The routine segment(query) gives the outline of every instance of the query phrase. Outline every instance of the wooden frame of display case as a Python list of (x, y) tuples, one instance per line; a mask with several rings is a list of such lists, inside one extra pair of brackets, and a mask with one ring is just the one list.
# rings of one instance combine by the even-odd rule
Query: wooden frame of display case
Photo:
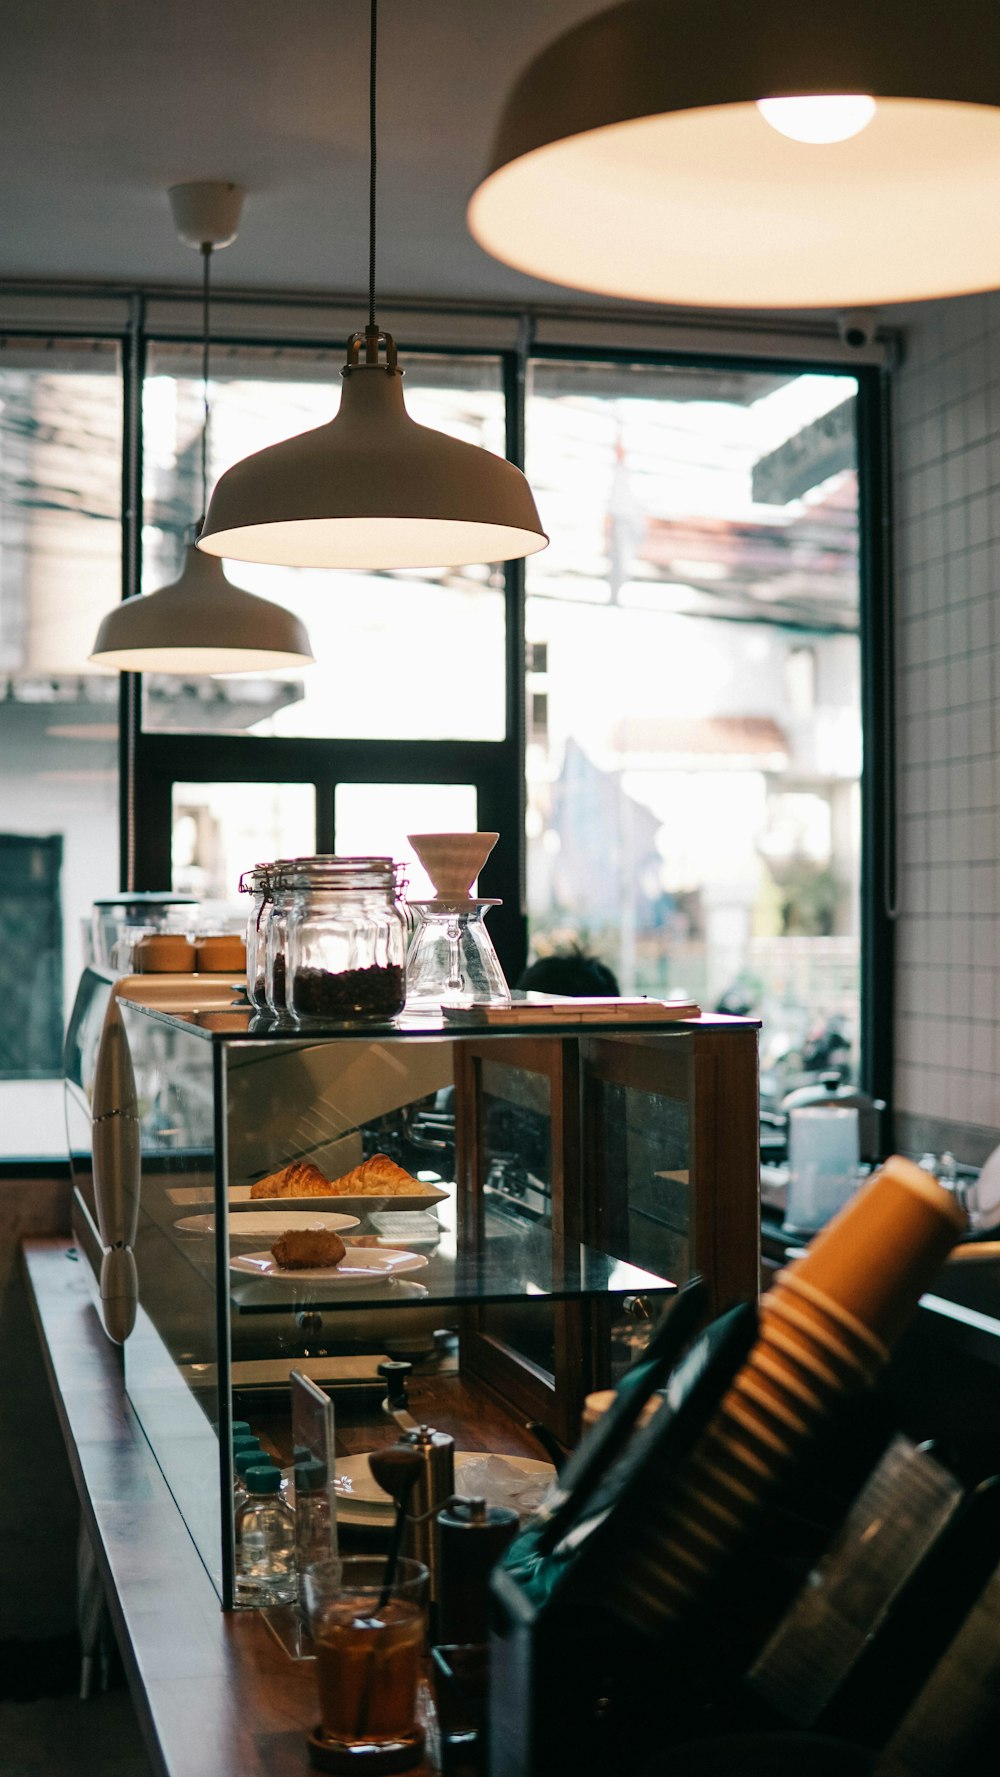
[[(606, 1145), (600, 1092), (591, 1087), (616, 1086), (669, 1099), (685, 1108), (687, 1168), (672, 1175), (687, 1204), (687, 1267), (679, 1282), (696, 1272), (706, 1281), (712, 1313), (757, 1294), (759, 1279), (759, 1093), (756, 1022), (715, 1016), (683, 1021), (676, 1033), (661, 1029), (568, 1038), (544, 1036), (467, 1043), (456, 1047), (456, 1172), (459, 1195), (458, 1239), (471, 1255), (481, 1250), (484, 1232), (486, 1167), (483, 1062), (524, 1070), (548, 1081), (552, 1252), (556, 1275), (563, 1239), (574, 1253), (580, 1241), (656, 1272), (659, 1267), (629, 1253), (629, 1200), (616, 1199), (615, 1182), (604, 1161)], [(465, 1312), (461, 1367), (518, 1411), (545, 1424), (564, 1443), (576, 1439), (583, 1396), (606, 1384), (611, 1310), (608, 1300), (552, 1303), (554, 1378), (492, 1329), (489, 1307)]]
[(583, 1044), (582, 1116), (585, 1163), (582, 1240), (615, 1252), (628, 1237), (622, 1221), (630, 1205), (614, 1200), (613, 1183), (600, 1164), (603, 1147), (600, 1098), (587, 1089), (590, 1080), (687, 1102), (689, 1123), (687, 1175), (672, 1175), (688, 1196), (689, 1271), (705, 1281), (713, 1314), (757, 1293), (759, 1285), (759, 1081), (756, 1022), (717, 1015), (683, 1022), (691, 1040), (671, 1053), (671, 1036), (655, 1046), (637, 1032), (612, 1041), (602, 1034)]
[[(459, 1196), (458, 1237), (465, 1251), (474, 1255), (482, 1250), (486, 1204), (483, 1189), (485, 1162), (482, 1071), (484, 1063), (520, 1070), (547, 1081), (549, 1102), (552, 1263), (557, 1272), (563, 1239), (576, 1251), (580, 1238), (579, 1194), (570, 1187), (579, 1177), (579, 1085), (576, 1042), (553, 1036), (525, 1037), (456, 1045), (456, 1177)], [(561, 1441), (569, 1443), (578, 1432), (580, 1407), (592, 1369), (587, 1350), (590, 1304), (558, 1301), (551, 1304), (555, 1385), (547, 1372), (490, 1329), (491, 1309), (486, 1306), (465, 1311), (461, 1347), (461, 1368), (529, 1419), (542, 1421)]]

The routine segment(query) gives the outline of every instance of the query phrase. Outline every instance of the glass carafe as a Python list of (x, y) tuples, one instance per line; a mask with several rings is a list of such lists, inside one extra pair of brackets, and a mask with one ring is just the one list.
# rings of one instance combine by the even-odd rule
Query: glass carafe
[(495, 832), (412, 834), (407, 837), (434, 886), (434, 898), (408, 904), (416, 921), (407, 956), (407, 1007), (413, 1009), (434, 1010), (443, 1006), (510, 1005), (510, 995), (502, 967), (484, 923), (485, 912), (501, 901), (473, 897), (470, 892), (499, 835)]
[(467, 899), (461, 902), (431, 901), (411, 904), (418, 923), (412, 937), (407, 958), (407, 1009), (430, 1009), (448, 1005), (509, 1005), (510, 995), (500, 962), (484, 923), (485, 913), (499, 901)]
[(398, 903), (394, 861), (389, 857), (333, 858), (304, 860), (287, 874), (288, 904), (285, 927), (286, 1003), (296, 1023), (386, 1022), (401, 1012), (405, 999), (406, 924)]

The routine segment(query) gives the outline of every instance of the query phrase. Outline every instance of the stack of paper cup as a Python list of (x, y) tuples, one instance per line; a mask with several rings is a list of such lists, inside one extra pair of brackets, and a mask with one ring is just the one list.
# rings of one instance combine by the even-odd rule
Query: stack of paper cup
[(615, 1607), (637, 1625), (650, 1629), (676, 1619), (699, 1600), (727, 1558), (736, 1550), (837, 1401), (873, 1381), (929, 1281), (966, 1227), (955, 1198), (931, 1175), (896, 1155), (814, 1240), (802, 1258), (781, 1272), (762, 1302), (759, 1338), (690, 1454), (672, 1477), (626, 1553), (613, 1586)]
[[(617, 1390), (607, 1389), (590, 1393), (585, 1397), (582, 1418), (582, 1429), (589, 1429), (608, 1411), (618, 1398)], [(654, 1392), (645, 1402), (638, 1416), (636, 1423), (638, 1428), (644, 1427), (663, 1402), (663, 1395)]]

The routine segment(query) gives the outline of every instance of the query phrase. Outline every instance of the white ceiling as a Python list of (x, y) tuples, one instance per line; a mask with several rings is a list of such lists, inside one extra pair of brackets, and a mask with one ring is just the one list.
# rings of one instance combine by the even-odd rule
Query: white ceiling
[[(334, 0), (0, 0), (0, 277), (188, 282), (197, 264), (174, 235), (164, 191), (173, 182), (214, 177), (240, 182), (249, 192), (240, 237), (216, 262), (216, 284), (350, 292), (364, 290), (367, 277), (367, 5)], [(379, 142), (379, 287), (387, 293), (478, 298), (559, 297), (559, 292), (498, 265), (473, 244), (464, 227), (465, 203), (481, 169), (504, 92), (521, 65), (554, 35), (600, 6), (596, 0), (384, 0), (380, 7)]]

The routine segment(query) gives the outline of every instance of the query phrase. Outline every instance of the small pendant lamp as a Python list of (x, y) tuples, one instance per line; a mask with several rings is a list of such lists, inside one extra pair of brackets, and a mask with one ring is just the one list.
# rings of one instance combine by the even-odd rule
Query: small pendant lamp
[(653, 302), (742, 308), (845, 307), (951, 295), (1000, 287), (1000, 235), (993, 222), (1000, 171), (1000, 8), (991, 0), (841, 0), (761, 0), (749, 11), (744, 0), (628, 0), (568, 30), (530, 63), (506, 98), (486, 173), (471, 200), (467, 217), (473, 236), (489, 253), (522, 271), (577, 289)]
[(369, 314), (367, 327), (349, 339), (340, 407), (332, 421), (245, 458), (226, 472), (213, 491), (198, 549), (237, 560), (297, 566), (372, 569), (447, 567), (525, 557), (548, 544), (527, 480), (513, 464), (485, 449), (462, 442), (411, 420), (405, 409), (395, 343), (375, 322), (376, 96), (377, 0), (370, 0), (370, 56)]
[[(90, 659), (97, 664), (127, 671), (158, 672), (186, 676), (262, 672), (314, 663), (307, 632), (299, 618), (279, 605), (238, 588), (225, 577), (221, 560), (200, 554), (192, 542), (187, 544), (180, 577), (166, 587), (122, 601), (102, 619)], [(203, 314), (202, 361), (204, 412), (201, 445), (202, 513), (207, 495), (207, 445), (209, 420), (210, 268), (212, 249), (228, 245), (237, 234), (243, 191), (230, 183), (206, 182), (174, 187), (168, 193), (180, 237), (200, 250), (203, 260)]]

